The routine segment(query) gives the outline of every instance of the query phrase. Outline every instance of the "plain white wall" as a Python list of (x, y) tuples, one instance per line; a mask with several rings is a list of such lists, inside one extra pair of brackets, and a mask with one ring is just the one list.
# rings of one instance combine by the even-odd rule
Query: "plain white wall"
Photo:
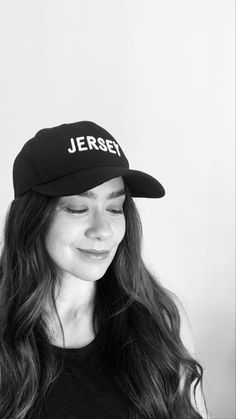
[(0, 220), (2, 225), (6, 208), (13, 198), (12, 175), (13, 160), (23, 144), (41, 128), (84, 119), (94, 120), (113, 134), (127, 154), (132, 168), (146, 171), (159, 179), (166, 188), (166, 196), (161, 199), (135, 199), (142, 217), (144, 233), (144, 259), (164, 283), (181, 297), (186, 307), (192, 326), (197, 356), (205, 369), (205, 389), (208, 406), (213, 419), (234, 417), (234, 194), (234, 0), (167, 0), (99, 0), (30, 0), (0, 2), (0, 38), (1, 46), (0, 89), (1, 93), (0, 158), (1, 169), (0, 186)]

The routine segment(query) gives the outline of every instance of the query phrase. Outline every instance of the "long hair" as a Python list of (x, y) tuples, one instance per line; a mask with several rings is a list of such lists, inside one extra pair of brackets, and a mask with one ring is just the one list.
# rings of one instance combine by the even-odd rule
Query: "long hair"
[[(142, 229), (140, 218), (134, 202), (125, 183), (126, 195), (124, 206), (124, 213), (126, 221), (126, 232), (113, 260), (103, 277), (97, 281), (93, 315), (93, 327), (98, 336), (98, 349), (101, 357), (127, 399), (130, 419), (155, 419), (159, 417), (163, 419), (202, 419), (191, 403), (191, 389), (194, 383), (194, 392), (199, 384), (202, 389), (203, 368), (188, 352), (180, 339), (180, 317), (178, 309), (171, 295), (148, 270), (141, 257)], [(46, 196), (31, 191), (12, 201), (6, 215), (0, 265), (0, 419), (23, 419), (34, 411), (46, 395), (49, 387), (56, 379), (60, 372), (50, 341), (50, 334), (45, 315), (45, 306), (48, 302), (53, 309), (59, 322), (64, 343), (64, 332), (57, 310), (54, 296), (55, 286), (58, 280), (56, 267), (50, 258), (45, 245), (45, 235), (54, 211), (58, 198)], [(185, 377), (182, 389), (180, 387), (181, 373)]]

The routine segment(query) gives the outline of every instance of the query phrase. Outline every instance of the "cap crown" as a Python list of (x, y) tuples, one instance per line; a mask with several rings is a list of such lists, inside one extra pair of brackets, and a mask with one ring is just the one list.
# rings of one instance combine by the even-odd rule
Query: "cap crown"
[(74, 123), (63, 124), (56, 127), (43, 129), (37, 132), (33, 138), (26, 142), (17, 156), (14, 162), (13, 169), (13, 182), (15, 193), (15, 197), (22, 194), (36, 185), (49, 182), (60, 178), (72, 173), (78, 172), (92, 168), (101, 167), (118, 167), (129, 168), (129, 163), (118, 143), (110, 133), (95, 123), (90, 121), (82, 121)]

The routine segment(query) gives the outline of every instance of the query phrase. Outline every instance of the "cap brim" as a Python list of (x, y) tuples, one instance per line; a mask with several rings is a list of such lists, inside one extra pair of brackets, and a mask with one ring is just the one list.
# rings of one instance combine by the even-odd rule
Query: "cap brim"
[(165, 189), (158, 180), (146, 173), (136, 170), (126, 168), (112, 167), (99, 167), (96, 168), (85, 170), (67, 175), (63, 177), (47, 183), (34, 186), (32, 189), (39, 193), (52, 196), (65, 196), (78, 194), (95, 187), (113, 178), (121, 176), (124, 178), (132, 197), (159, 198), (165, 196)]

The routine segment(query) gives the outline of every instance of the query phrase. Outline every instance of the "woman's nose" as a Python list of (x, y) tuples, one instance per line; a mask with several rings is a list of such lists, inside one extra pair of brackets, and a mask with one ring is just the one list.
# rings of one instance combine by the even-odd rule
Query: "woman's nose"
[(90, 238), (94, 238), (107, 239), (112, 235), (112, 231), (111, 227), (104, 214), (100, 212), (97, 211), (93, 216), (90, 225), (86, 231), (86, 235)]

